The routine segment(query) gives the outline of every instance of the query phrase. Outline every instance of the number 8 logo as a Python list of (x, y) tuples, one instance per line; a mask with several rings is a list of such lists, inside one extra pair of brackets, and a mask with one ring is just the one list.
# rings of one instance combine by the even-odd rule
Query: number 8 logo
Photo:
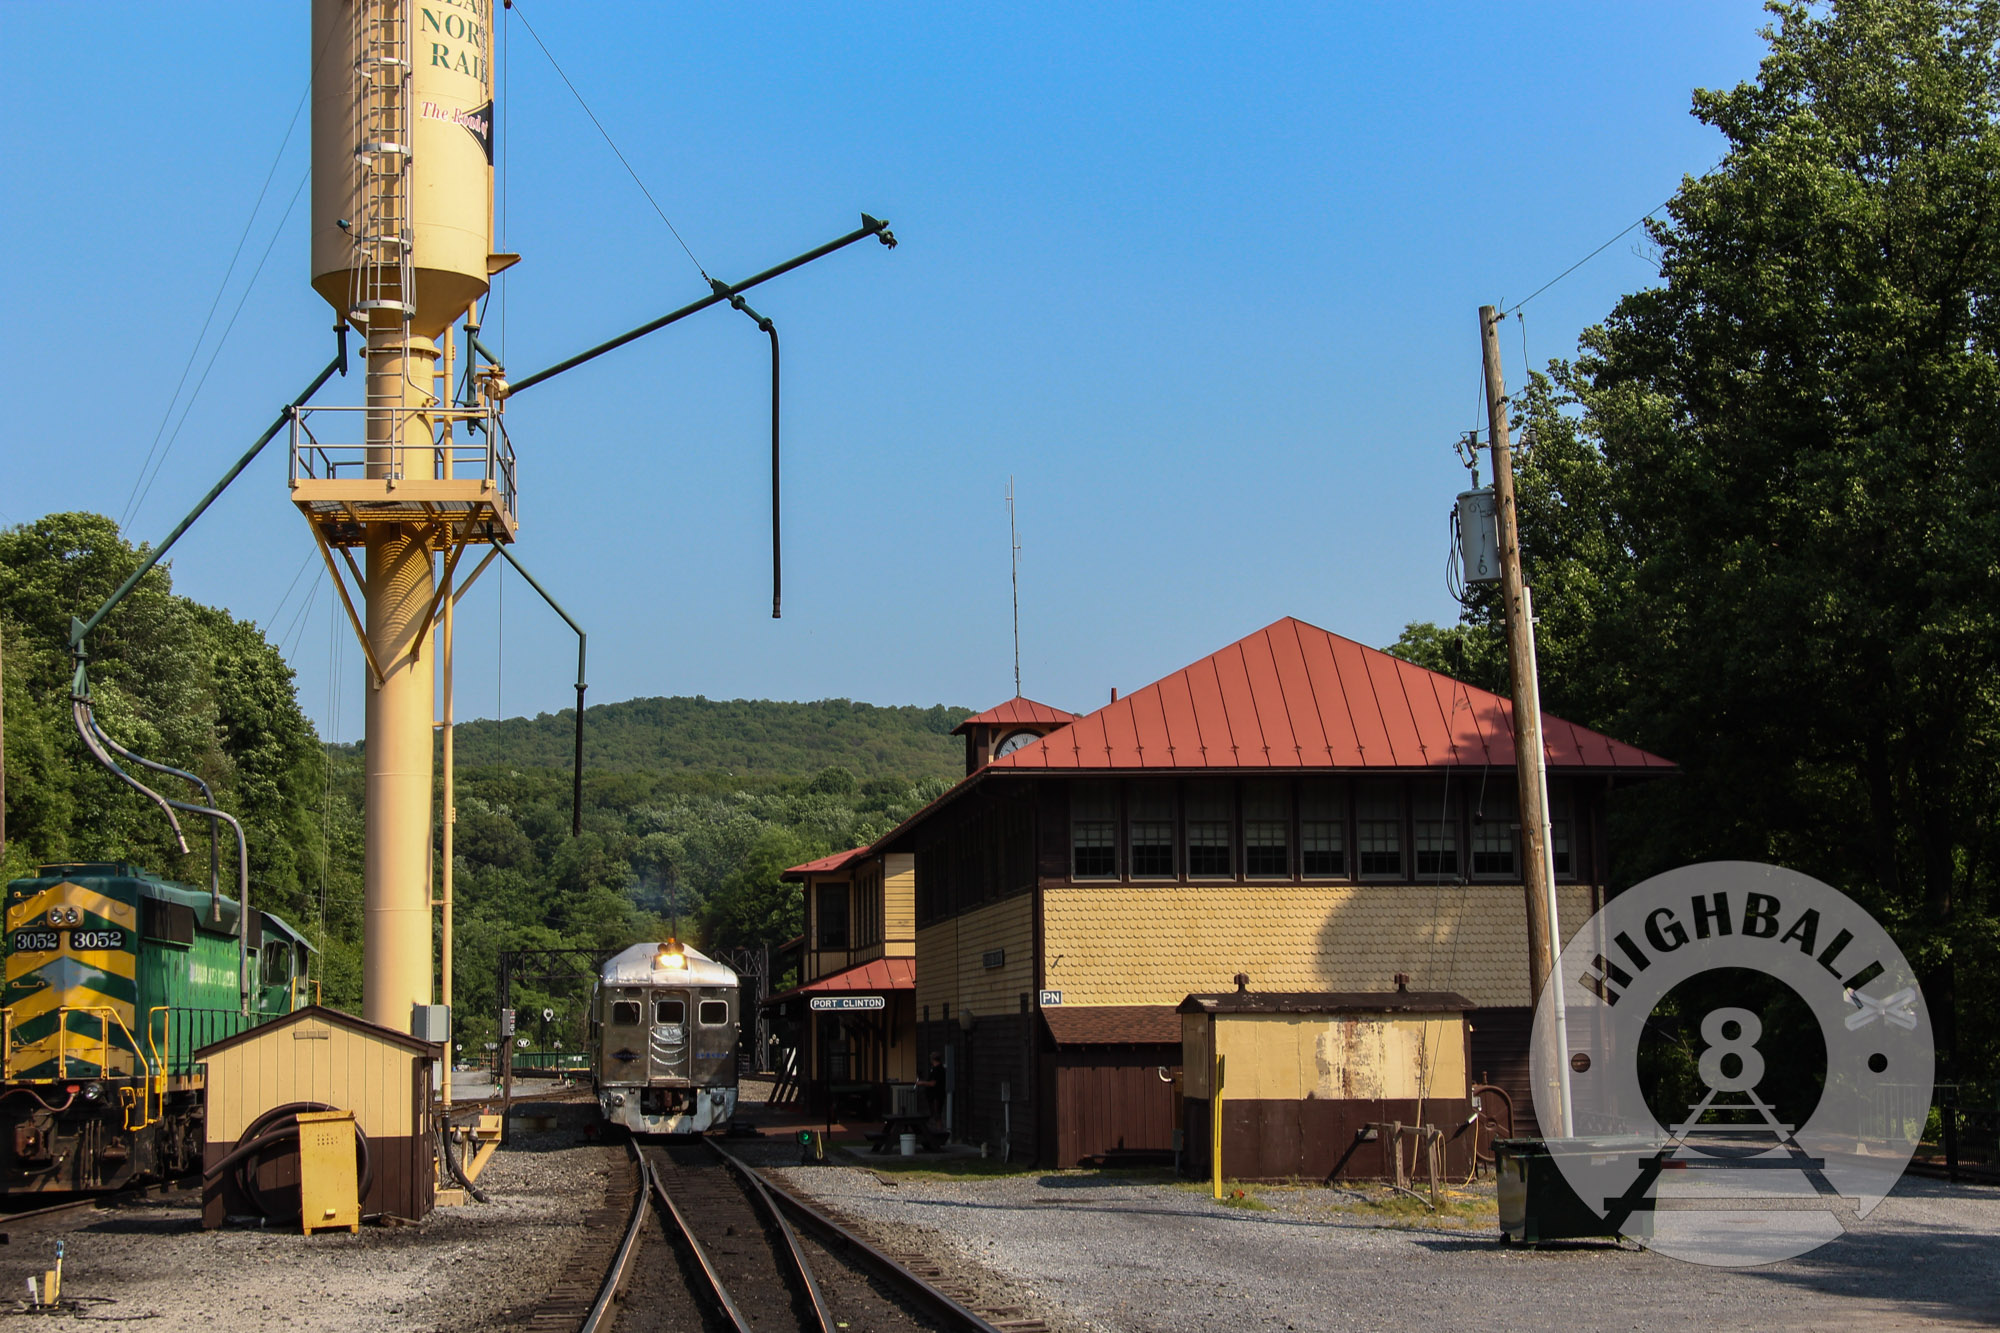
[[(1699, 1029), (1707, 1045), (1698, 1060), (1698, 1074), (1705, 1086), (1717, 1092), (1750, 1092), (1758, 1086), (1765, 1074), (1765, 1060), (1755, 1046), (1762, 1034), (1761, 1020), (1754, 1012), (1738, 1007), (1721, 1007), (1709, 1012), (1702, 1021)], [(1723, 1059), (1732, 1055), (1738, 1058), (1738, 1072), (1732, 1076), (1723, 1074)], [(1737, 1034), (1732, 1038), (1723, 1030), (1732, 1023), (1737, 1026)]]

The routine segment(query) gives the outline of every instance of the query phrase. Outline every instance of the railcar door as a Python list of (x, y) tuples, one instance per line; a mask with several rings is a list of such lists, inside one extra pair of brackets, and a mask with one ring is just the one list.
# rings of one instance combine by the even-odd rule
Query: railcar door
[(653, 1009), (649, 1045), (649, 1082), (656, 1085), (687, 1086), (690, 1076), (690, 1029), (689, 996), (687, 991), (658, 989), (649, 992)]
[(713, 987), (705, 990), (700, 994), (696, 1017), (695, 1076), (703, 1087), (729, 1087), (737, 1084), (736, 1054), (739, 1028), (736, 1004), (738, 993), (737, 988)]
[(639, 1084), (645, 1082), (650, 1034), (648, 1007), (649, 991), (637, 988), (607, 988), (603, 993), (602, 1029), (599, 1049), (602, 1053), (601, 1079), (609, 1084)]

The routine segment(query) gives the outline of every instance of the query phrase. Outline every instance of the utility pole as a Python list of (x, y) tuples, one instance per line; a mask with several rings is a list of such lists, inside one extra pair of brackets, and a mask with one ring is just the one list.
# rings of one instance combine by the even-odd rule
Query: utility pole
[[(1492, 306), (1481, 306), (1479, 313), (1497, 515), (1503, 609), (1511, 690), (1532, 1002), (1538, 1003), (1555, 970), (1557, 917), (1532, 607), (1522, 574), (1508, 415), (1497, 329), (1501, 316)], [(1559, 977), (1553, 994), (1555, 1027), (1555, 1070), (1534, 1070), (1536, 1080), (1548, 1079), (1561, 1107), (1554, 1136), (1569, 1137), (1572, 1131), (1565, 1003)]]

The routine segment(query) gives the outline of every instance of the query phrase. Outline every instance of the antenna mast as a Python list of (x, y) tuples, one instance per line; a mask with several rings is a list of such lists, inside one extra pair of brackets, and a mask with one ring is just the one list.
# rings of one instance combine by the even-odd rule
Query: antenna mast
[(1007, 488), (1006, 499), (1010, 529), (1010, 574), (1012, 586), (1013, 619), (1014, 671), (1016, 698), (1022, 695), (1021, 683), (1018, 584), (1018, 559), (1021, 548), (1018, 539), (1015, 516), (1014, 478), (1010, 475)]

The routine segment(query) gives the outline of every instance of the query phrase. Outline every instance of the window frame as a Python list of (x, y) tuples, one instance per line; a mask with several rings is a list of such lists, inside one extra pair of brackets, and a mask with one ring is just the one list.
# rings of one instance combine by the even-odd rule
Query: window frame
[[(1296, 785), (1294, 804), (1294, 820), (1296, 832), (1296, 862), (1299, 880), (1309, 883), (1350, 882), (1356, 879), (1352, 822), (1352, 780), (1345, 777), (1327, 776), (1313, 776), (1300, 779)], [(1322, 783), (1328, 789), (1334, 818), (1330, 820), (1312, 819), (1312, 825), (1331, 825), (1337, 832), (1341, 869), (1336, 872), (1314, 872), (1307, 868), (1306, 826), (1308, 822), (1306, 812), (1309, 790)]]
[[(1244, 880), (1265, 883), (1297, 880), (1300, 862), (1297, 833), (1298, 809), (1296, 785), (1289, 779), (1243, 777), (1236, 779), (1239, 841), (1241, 848), (1241, 876)], [(1282, 815), (1277, 820), (1257, 819), (1258, 824), (1276, 823), (1283, 831), (1283, 869), (1273, 872), (1256, 870), (1252, 863), (1252, 845), (1250, 836), (1252, 789), (1258, 786), (1266, 787), (1275, 793), (1282, 806)]]
[[(654, 1004), (654, 1025), (684, 1025), (686, 1021), (686, 1007), (685, 1000), (678, 996), (655, 997)], [(661, 1016), (663, 1008), (669, 1004), (680, 1006), (680, 1018), (667, 1018)]]
[[(1068, 785), (1068, 869), (1070, 882), (1081, 883), (1117, 882), (1121, 877), (1120, 848), (1123, 838), (1121, 784), (1111, 779), (1076, 779)], [(1089, 851), (1109, 850), (1111, 867), (1104, 872), (1082, 873), (1078, 863), (1078, 852), (1084, 848), (1079, 841), (1079, 827), (1086, 822), (1092, 825), (1109, 824), (1109, 841), (1105, 844), (1091, 844)], [(1083, 789), (1090, 786), (1099, 786), (1109, 794), (1109, 820), (1097, 819), (1083, 821), (1078, 819), (1078, 808)]]
[[(1179, 783), (1171, 779), (1139, 779), (1119, 784), (1124, 814), (1122, 833), (1125, 879), (1136, 882), (1174, 883), (1184, 880), (1184, 862), (1181, 855), (1181, 805)], [(1139, 824), (1160, 825), (1163, 821), (1153, 819), (1141, 820), (1136, 817), (1141, 793), (1149, 788), (1164, 793), (1169, 814), (1164, 822), (1169, 869), (1164, 872), (1142, 872), (1135, 832)], [(1147, 848), (1155, 848), (1158, 844), (1148, 843)]]
[[(1410, 882), (1412, 831), (1410, 827), (1410, 806), (1404, 781), (1393, 778), (1364, 779), (1355, 784), (1352, 799), (1355, 852), (1354, 861), (1354, 877), (1360, 881), (1385, 882)], [(1394, 830), (1397, 843), (1395, 849), (1397, 868), (1388, 871), (1368, 870), (1365, 858), (1372, 853), (1363, 846), (1363, 822), (1372, 825), (1386, 825)], [(1363, 819), (1364, 801), (1377, 793), (1385, 793), (1394, 807), (1394, 817)]]
[[(1187, 780), (1182, 786), (1180, 807), (1181, 843), (1184, 871), (1183, 882), (1233, 882), (1242, 879), (1242, 859), (1239, 854), (1240, 780), (1232, 778)], [(1223, 810), (1221, 819), (1205, 819), (1198, 822), (1205, 826), (1220, 825), (1224, 833), (1223, 848), (1229, 867), (1222, 871), (1197, 870), (1193, 830), (1197, 821), (1192, 816), (1193, 792), (1202, 787), (1218, 788), (1222, 794)], [(1214, 844), (1206, 843), (1200, 845), (1203, 850), (1213, 850)]]

